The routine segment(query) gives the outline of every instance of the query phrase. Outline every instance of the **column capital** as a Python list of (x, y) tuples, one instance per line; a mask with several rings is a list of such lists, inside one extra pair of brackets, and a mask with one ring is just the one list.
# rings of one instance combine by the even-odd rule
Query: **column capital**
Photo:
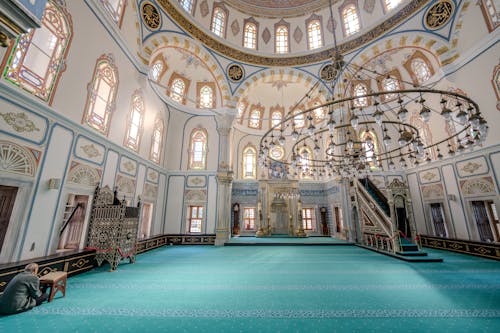
[(236, 110), (234, 109), (225, 108), (223, 109), (218, 109), (215, 114), (215, 117), (217, 129), (220, 135), (227, 136), (229, 135), (231, 130), (233, 126), (233, 122), (236, 116)]

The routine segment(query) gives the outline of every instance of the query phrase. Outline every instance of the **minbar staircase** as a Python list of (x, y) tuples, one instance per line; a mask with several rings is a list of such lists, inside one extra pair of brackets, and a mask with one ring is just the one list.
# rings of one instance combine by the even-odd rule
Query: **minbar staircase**
[(396, 179), (387, 187), (387, 197), (367, 178), (354, 180), (354, 186), (357, 199), (361, 230), (363, 237), (362, 246), (386, 254), (396, 257), (403, 260), (415, 262), (442, 261), (442, 259), (436, 258), (430, 258), (427, 253), (422, 250), (419, 244), (414, 222), (412, 216), (408, 190), (405, 184)]

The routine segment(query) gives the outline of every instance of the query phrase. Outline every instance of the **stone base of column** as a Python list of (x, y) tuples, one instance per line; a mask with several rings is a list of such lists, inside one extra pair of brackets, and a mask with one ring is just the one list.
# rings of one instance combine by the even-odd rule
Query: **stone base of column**
[(307, 237), (307, 235), (302, 227), (298, 229), (296, 236), (299, 237), (305, 237), (303, 238)]
[(224, 246), (225, 242), (229, 240), (230, 236), (229, 231), (227, 230), (216, 230), (216, 233), (215, 246)]

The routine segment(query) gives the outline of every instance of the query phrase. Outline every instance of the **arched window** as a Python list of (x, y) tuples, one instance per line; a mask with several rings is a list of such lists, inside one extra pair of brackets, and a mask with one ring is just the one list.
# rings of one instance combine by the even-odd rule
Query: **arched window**
[(125, 138), (124, 145), (138, 152), (140, 145), (140, 141), (142, 134), (144, 118), (145, 110), (143, 97), (141, 91), (135, 91), (132, 97), (131, 107), (128, 118), (127, 123), (127, 132)]
[(247, 106), (247, 103), (244, 101), (240, 101), (237, 106), (237, 120), (241, 122), (243, 115)]
[(401, 0), (383, 0), (384, 6), (386, 11), (389, 11), (397, 7), (401, 2)]
[[(363, 83), (358, 83), (354, 86), (353, 93), (354, 91), (354, 96), (363, 96), (367, 94), (368, 92), (367, 86)], [(368, 106), (368, 97), (364, 96), (366, 97), (359, 97), (353, 100), (353, 105), (356, 107), (363, 107)]]
[(321, 24), (319, 20), (314, 20), (310, 22), (309, 22), (307, 26), (308, 38), (308, 46), (310, 50), (316, 49), (322, 47), (322, 37)]
[(243, 46), (246, 48), (257, 50), (257, 29), (256, 24), (252, 23), (245, 23), (244, 30), (244, 39)]
[(300, 111), (297, 111), (295, 116), (294, 117), (294, 124), (296, 129), (303, 128), (305, 125), (305, 118), (303, 112), (302, 114), (302, 110), (298, 110)]
[(160, 163), (161, 157), (161, 152), (163, 143), (164, 127), (164, 123), (162, 118), (158, 116), (155, 122), (151, 141), (150, 160), (156, 163)]
[(281, 123), (283, 116), (283, 112), (278, 106), (278, 108), (271, 111), (271, 127), (273, 127), (278, 125)]
[(70, 42), (72, 38), (72, 26), (71, 17), (64, 8), (52, 1), (48, 1), (42, 19), (42, 26), (37, 29), (31, 29), (29, 33), (23, 34), (20, 36), (9, 58), (3, 74), (6, 80), (22, 88), (50, 104), (60, 76), (65, 67), (65, 60)]
[(199, 84), (198, 92), (199, 100), (198, 107), (201, 108), (211, 108), (215, 107), (214, 94), (214, 90), (212, 86), (208, 84), (201, 84), (201, 87)]
[(189, 13), (192, 14), (193, 14), (193, 12), (195, 0), (179, 0), (179, 2), (184, 10)]
[(283, 25), (281, 25), (276, 28), (275, 37), (276, 35), (275, 45), (276, 53), (283, 54), (283, 53), (287, 53), (289, 52), (288, 47), (288, 27)]
[(171, 98), (179, 103), (183, 104), (185, 100), (185, 91), (186, 85), (183, 79), (179, 78), (175, 78), (177, 79), (174, 79), (170, 88), (170, 96)]
[[(378, 78), (377, 79), (378, 86), (381, 91), (390, 92), (402, 89), (401, 82), (401, 76), (398, 70), (395, 69)], [(389, 101), (397, 97), (396, 93), (383, 94), (381, 98), (385, 101)]]
[(151, 67), (151, 76), (154, 81), (158, 81), (160, 76), (160, 73), (162, 73), (164, 67), (162, 62), (158, 61)]
[(226, 37), (225, 36), (226, 13), (223, 9), (219, 7), (215, 7), (213, 12), (211, 29), (213, 33), (222, 38)]
[(418, 84), (422, 84), (428, 80), (431, 76), (431, 72), (427, 64), (423, 59), (419, 58), (416, 58), (412, 60), (410, 65), (413, 72), (417, 80)]
[(256, 179), (256, 176), (257, 172), (256, 167), (257, 153), (255, 148), (251, 146), (247, 146), (243, 151), (243, 159), (242, 178), (245, 179)]
[(480, 0), (480, 4), (483, 15), (486, 21), (489, 32), (491, 32), (497, 28), (500, 24), (500, 18), (498, 5), (499, 5), (498, 1), (492, 0)]
[(497, 98), (497, 103), (496, 105), (498, 110), (500, 110), (500, 64), (496, 66), (493, 71), (493, 76), (491, 81)]
[(107, 55), (103, 55), (97, 60), (93, 75), (92, 80), (89, 84), (87, 100), (84, 115), (84, 122), (106, 135), (108, 135), (111, 115), (115, 108), (115, 102), (118, 85), (118, 72), (111, 54)]
[(374, 170), (378, 168), (377, 163), (376, 157), (379, 153), (379, 147), (378, 140), (376, 135), (373, 131), (367, 130), (362, 130), (360, 137), (360, 141), (362, 142), (362, 147), (366, 161), (369, 165), (370, 169)]
[(354, 4), (350, 4), (343, 8), (341, 12), (341, 16), (343, 21), (344, 33), (346, 37), (351, 35), (359, 31), (360, 29), (360, 22), (357, 8)]
[(318, 106), (315, 110), (314, 108), (313, 114), (313, 118), (315, 123), (318, 123), (324, 120), (326, 116), (327, 112), (325, 107), (319, 107), (320, 104), (322, 104), (318, 102), (314, 102), (313, 106)]
[(300, 178), (310, 178), (311, 172), (310, 168), (312, 164), (311, 161), (313, 158), (312, 152), (310, 148), (306, 146), (302, 146), (299, 150), (298, 155), (299, 153), (299, 160), (298, 167), (300, 167), (299, 174)]
[(262, 124), (261, 120), (262, 116), (262, 111), (259, 109), (254, 108), (254, 109), (251, 110), (249, 117), (248, 127), (258, 129), (260, 129)]
[(207, 135), (205, 129), (196, 129), (192, 132), (190, 140), (189, 157), (189, 169), (196, 169), (194, 170), (206, 169), (207, 142)]
[(115, 23), (117, 23), (120, 28), (124, 11), (126, 4), (126, 0), (101, 0), (106, 10), (110, 15)]

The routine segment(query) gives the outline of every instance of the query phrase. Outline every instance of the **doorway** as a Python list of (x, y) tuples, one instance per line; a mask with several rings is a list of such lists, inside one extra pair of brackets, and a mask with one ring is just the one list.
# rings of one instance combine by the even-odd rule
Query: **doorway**
[(59, 244), (58, 245), (58, 250), (75, 250), (80, 248), (80, 244), (83, 236), (89, 198), (89, 195), (83, 195), (69, 194), (65, 209), (63, 216), (63, 220)]
[(0, 185), (0, 253), (2, 248), (9, 225), (10, 220), (16, 197), (18, 191), (18, 187), (14, 187), (4, 186)]
[(142, 205), (141, 226), (140, 230), (139, 239), (144, 239), (149, 237), (150, 235), (151, 223), (152, 220), (153, 204), (149, 203), (143, 203)]
[(486, 201), (471, 201), (473, 217), (476, 225), (480, 241), (487, 242), (500, 241), (500, 225), (497, 211), (495, 203), (491, 199)]

